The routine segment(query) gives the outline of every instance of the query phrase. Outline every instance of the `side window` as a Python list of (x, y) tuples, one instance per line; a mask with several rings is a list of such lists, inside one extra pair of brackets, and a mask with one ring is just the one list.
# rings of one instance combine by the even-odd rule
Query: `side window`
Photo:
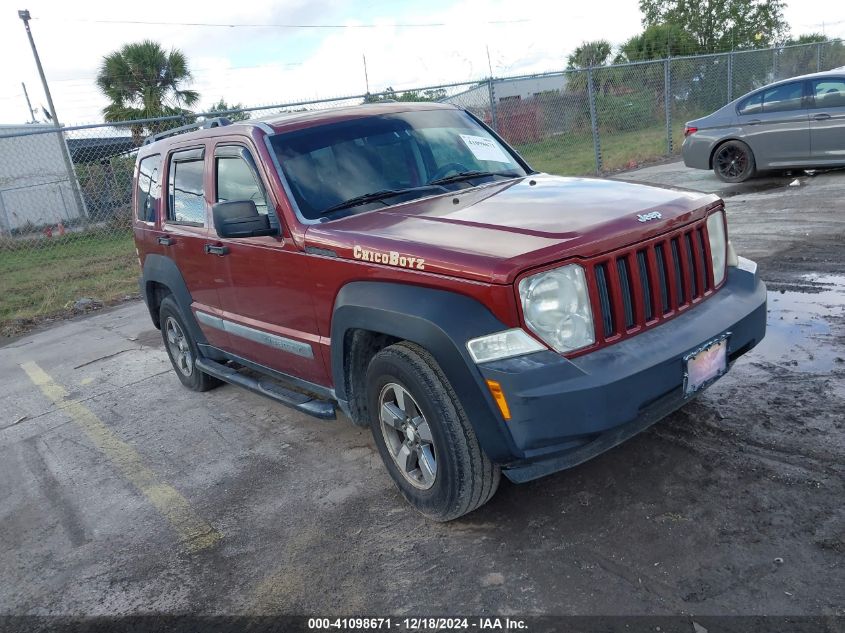
[(762, 100), (763, 92), (754, 95), (739, 104), (739, 113), (742, 115), (748, 115), (759, 114), (762, 110)]
[(205, 226), (206, 212), (203, 183), (204, 169), (204, 163), (201, 157), (201, 153), (192, 150), (188, 152), (174, 154), (171, 160), (169, 178), (169, 202), (167, 215), (168, 221), (201, 226)]
[(145, 158), (140, 162), (137, 186), (135, 215), (138, 220), (148, 222), (155, 222), (160, 196), (160, 177), (161, 155), (153, 155)]
[(845, 107), (845, 78), (831, 78), (827, 79), (815, 80), (812, 83), (814, 99), (816, 108), (834, 108)]
[(218, 155), (215, 160), (216, 166), (216, 179), (217, 187), (216, 202), (222, 202), (252, 200), (260, 214), (267, 214), (268, 210), (267, 196), (250, 156), (244, 149), (233, 147), (226, 147), (223, 155)]
[(763, 110), (765, 113), (798, 110), (802, 108), (803, 102), (803, 82), (792, 82), (763, 91)]

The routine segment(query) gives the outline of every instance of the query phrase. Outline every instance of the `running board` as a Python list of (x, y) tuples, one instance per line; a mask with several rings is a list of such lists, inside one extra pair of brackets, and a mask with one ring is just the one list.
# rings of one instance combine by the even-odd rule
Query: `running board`
[(209, 359), (200, 357), (195, 360), (196, 367), (205, 373), (221, 380), (244, 388), (309, 415), (322, 419), (336, 419), (336, 411), (334, 403), (316, 398), (303, 393), (291, 390), (283, 386), (276, 381), (268, 378), (257, 379), (243, 374), (230, 367)]

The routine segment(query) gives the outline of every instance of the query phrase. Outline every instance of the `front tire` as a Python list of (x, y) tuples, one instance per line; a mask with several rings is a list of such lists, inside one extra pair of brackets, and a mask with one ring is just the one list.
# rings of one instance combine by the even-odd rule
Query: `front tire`
[(178, 305), (170, 295), (162, 300), (160, 307), (160, 320), (162, 336), (164, 345), (177, 376), (186, 388), (199, 392), (204, 392), (220, 385), (221, 381), (199, 370), (195, 365), (199, 352), (196, 344), (190, 334)]
[(732, 140), (724, 143), (718, 147), (714, 153), (712, 163), (714, 172), (718, 178), (724, 182), (733, 183), (741, 183), (752, 177), (756, 171), (755, 159), (751, 148), (746, 144), (740, 141)]
[(373, 436), (386, 468), (405, 499), (419, 512), (435, 521), (448, 521), (469, 513), (487, 502), (494, 494), (500, 481), (501, 471), (483, 452), (471, 426), (443, 372), (429, 353), (415, 344), (403, 342), (385, 348), (373, 357), (369, 365), (366, 378), (368, 409)]

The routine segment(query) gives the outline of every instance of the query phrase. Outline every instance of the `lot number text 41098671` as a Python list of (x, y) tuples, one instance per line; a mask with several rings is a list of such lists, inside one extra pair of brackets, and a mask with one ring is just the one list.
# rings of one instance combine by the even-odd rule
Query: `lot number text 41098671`
[(434, 631), (449, 630), (510, 631), (528, 631), (527, 623), (520, 619), (489, 617), (468, 618), (428, 617), (383, 618), (373, 617), (346, 617), (342, 618), (308, 618), (308, 629), (318, 631), (322, 630), (347, 631), (389, 630), (411, 631), (430, 630)]

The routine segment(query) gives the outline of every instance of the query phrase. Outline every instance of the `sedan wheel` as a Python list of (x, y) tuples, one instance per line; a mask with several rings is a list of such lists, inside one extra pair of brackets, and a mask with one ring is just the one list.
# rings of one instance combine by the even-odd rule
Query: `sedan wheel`
[(713, 157), (713, 168), (715, 173), (723, 182), (738, 183), (745, 181), (753, 175), (755, 170), (755, 163), (753, 154), (747, 144), (737, 141), (729, 141), (720, 146)]

